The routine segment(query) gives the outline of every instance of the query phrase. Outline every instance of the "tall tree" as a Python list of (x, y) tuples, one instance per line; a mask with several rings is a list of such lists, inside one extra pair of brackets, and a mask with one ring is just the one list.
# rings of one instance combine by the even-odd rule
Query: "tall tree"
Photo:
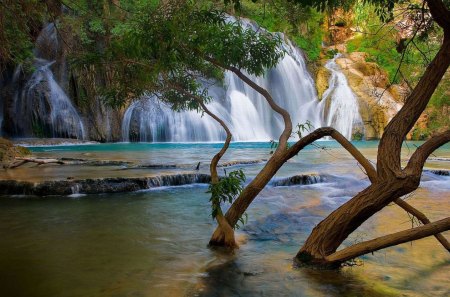
[[(301, 139), (291, 147), (287, 148), (287, 140), (292, 132), (292, 125), (288, 113), (278, 106), (271, 104), (271, 107), (282, 115), (285, 122), (285, 129), (279, 139), (279, 146), (272, 157), (254, 179), (242, 192), (225, 215), (230, 225), (234, 224), (268, 182), (285, 162), (297, 154), (307, 145), (324, 136), (331, 136), (341, 144), (365, 169), (372, 184), (333, 212), (315, 227), (295, 258), (297, 263), (302, 263), (336, 266), (343, 262), (359, 255), (404, 242), (422, 238), (426, 236), (435, 235), (448, 251), (450, 248), (448, 241), (439, 233), (450, 229), (450, 218), (432, 223), (419, 211), (399, 198), (418, 188), (425, 161), (432, 152), (450, 140), (450, 129), (435, 136), (419, 147), (411, 157), (406, 167), (402, 169), (400, 157), (402, 142), (427, 105), (432, 95), (450, 65), (450, 13), (447, 6), (440, 0), (427, 0), (426, 4), (434, 20), (445, 31), (440, 50), (428, 66), (419, 82), (406, 100), (403, 107), (387, 126), (380, 142), (376, 170), (371, 164), (349, 141), (332, 128), (319, 128)], [(391, 202), (395, 202), (404, 209), (419, 218), (427, 225), (387, 236), (336, 252), (343, 241), (365, 221)], [(269, 92), (256, 85), (238, 69), (231, 67), (226, 68), (235, 73), (264, 96), (270, 104), (272, 100)], [(224, 237), (219, 227), (212, 236), (210, 245), (224, 245)], [(377, 1), (380, 13), (385, 19), (392, 10), (393, 5), (381, 6), (384, 2)], [(314, 3), (321, 8), (326, 7), (327, 1)]]

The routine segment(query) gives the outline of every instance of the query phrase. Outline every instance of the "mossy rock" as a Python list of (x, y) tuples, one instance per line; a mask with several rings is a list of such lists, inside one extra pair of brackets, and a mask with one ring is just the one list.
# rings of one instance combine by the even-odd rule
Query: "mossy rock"
[(318, 69), (316, 77), (316, 87), (318, 95), (318, 99), (321, 100), (322, 100), (323, 93), (328, 89), (329, 85), (329, 80), (331, 73), (323, 66)]
[(20, 146), (16, 146), (15, 149), (15, 156), (18, 157), (24, 157), (30, 155), (31, 155), (31, 151), (28, 148)]
[(24, 147), (18, 146), (14, 146), (14, 144), (10, 141), (6, 139), (2, 138), (0, 138), (0, 164), (2, 167), (6, 167), (13, 161), (15, 157), (23, 157), (31, 154), (30, 150)]

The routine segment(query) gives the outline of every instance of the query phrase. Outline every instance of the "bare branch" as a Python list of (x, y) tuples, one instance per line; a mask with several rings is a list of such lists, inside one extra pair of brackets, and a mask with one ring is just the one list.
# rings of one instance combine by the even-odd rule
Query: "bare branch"
[(338, 251), (324, 258), (331, 263), (340, 262), (344, 262), (359, 256), (379, 250), (388, 247), (397, 245), (403, 243), (416, 240), (450, 230), (450, 217), (415, 228), (398, 232), (371, 240), (356, 244)]
[(16, 163), (14, 163), (7, 168), (11, 168), (10, 169), (16, 168), (27, 163), (35, 163), (39, 165), (47, 164), (51, 164), (52, 163), (62, 165), (66, 164), (67, 163), (63, 161), (58, 159), (46, 159), (28, 158), (17, 157), (14, 159), (20, 161)]
[(432, 137), (418, 148), (413, 154), (410, 159), (404, 171), (408, 174), (413, 174), (420, 175), (422, 171), (424, 164), (431, 153), (432, 154), (438, 148), (446, 143), (450, 142), (450, 129), (444, 132)]
[(330, 136), (343, 146), (361, 165), (365, 169), (370, 181), (375, 183), (377, 176), (377, 174), (375, 169), (372, 165), (369, 160), (365, 158), (359, 150), (348, 140), (340, 133), (332, 127), (324, 127), (318, 129), (307, 135), (298, 141), (291, 147), (287, 153), (286, 157), (286, 161), (296, 155), (305, 147), (315, 141), (325, 136)]
[[(421, 222), (425, 225), (426, 224), (430, 224), (431, 222), (423, 213), (409, 204), (405, 201), (399, 198), (394, 201), (394, 202), (408, 213), (414, 216)], [(439, 242), (443, 245), (446, 250), (450, 252), (450, 244), (444, 236), (440, 233), (434, 235)]]
[(237, 75), (239, 78), (263, 96), (274, 111), (281, 115), (284, 121), (285, 127), (279, 139), (279, 145), (276, 151), (284, 151), (287, 147), (287, 142), (291, 135), (292, 131), (292, 123), (291, 118), (288, 111), (278, 105), (274, 100), (268, 91), (260, 86), (254, 82), (239, 69), (233, 66), (225, 65), (214, 59), (209, 57), (204, 57), (204, 59), (213, 64), (222, 68), (230, 71)]

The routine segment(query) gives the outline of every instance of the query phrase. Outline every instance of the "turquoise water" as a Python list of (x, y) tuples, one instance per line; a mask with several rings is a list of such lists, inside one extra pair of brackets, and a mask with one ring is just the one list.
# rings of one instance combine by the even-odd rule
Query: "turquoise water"
[[(333, 177), (328, 182), (306, 186), (265, 188), (248, 210), (249, 221), (237, 234), (242, 247), (233, 255), (226, 255), (210, 250), (206, 246), (215, 224), (209, 216), (210, 210), (205, 184), (128, 193), (91, 195), (77, 198), (63, 197), (0, 197), (0, 296), (267, 296), (448, 296), (450, 292), (450, 257), (434, 238), (430, 238), (390, 248), (362, 258), (363, 266), (349, 267), (337, 272), (292, 268), (292, 258), (315, 225), (330, 212), (369, 184), (364, 175), (350, 156), (333, 142), (320, 142), (332, 148), (325, 151), (311, 147), (285, 166), (277, 177), (308, 172), (327, 173)], [(85, 158), (132, 160), (136, 162), (195, 164), (199, 159), (204, 162), (217, 151), (219, 144), (101, 144), (97, 145), (66, 146), (31, 148), (39, 156), (81, 156)], [(409, 200), (433, 220), (447, 216), (450, 209), (450, 178), (426, 173), (421, 186)], [(408, 215), (395, 206), (389, 206), (366, 223), (347, 240), (346, 244), (409, 228), (411, 224)], [(97, 171), (87, 172), (80, 166), (69, 167), (55, 166), (31, 168), (20, 171), (23, 179), (32, 179), (38, 176), (58, 176), (62, 173), (97, 176), (112, 174), (149, 174), (148, 170), (120, 170), (114, 167), (100, 167)], [(234, 143), (225, 159), (232, 160), (268, 158), (270, 145), (262, 143)], [(357, 146), (373, 160), (376, 155), (376, 142), (363, 142)], [(262, 164), (241, 166), (250, 178), (261, 168)], [(426, 166), (448, 168), (448, 161), (433, 161)], [(450, 157), (448, 146), (434, 154), (438, 157)], [(412, 152), (405, 148), (405, 157)], [(157, 174), (162, 170), (150, 171)]]

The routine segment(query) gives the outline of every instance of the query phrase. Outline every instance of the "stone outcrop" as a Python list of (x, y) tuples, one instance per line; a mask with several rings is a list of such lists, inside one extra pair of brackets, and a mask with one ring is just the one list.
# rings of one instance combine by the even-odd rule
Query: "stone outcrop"
[(183, 174), (164, 175), (151, 177), (111, 178), (90, 179), (76, 180), (69, 180), (47, 181), (35, 183), (25, 181), (5, 180), (0, 180), (0, 195), (33, 195), (37, 196), (60, 195), (83, 194), (115, 193), (124, 192), (129, 192), (167, 186), (177, 186), (198, 183), (209, 183), (211, 178), (206, 174), (187, 173)]
[(360, 113), (364, 124), (364, 131), (365, 137), (367, 140), (380, 138), (384, 131), (384, 128), (392, 117), (398, 112), (407, 93), (407, 89), (403, 86), (399, 85), (388, 87), (388, 76), (376, 63), (366, 62), (367, 54), (363, 53), (355, 52), (346, 55), (336, 60), (337, 64), (342, 68), (343, 72), (346, 76), (349, 84), (353, 91), (358, 96)]
[(320, 66), (317, 71), (316, 76), (316, 81), (315, 79), (317, 94), (318, 92), (318, 99), (321, 100), (324, 92), (329, 88), (329, 79), (331, 74), (330, 73), (325, 67), (321, 66)]
[(275, 187), (282, 186), (304, 185), (314, 184), (324, 182), (328, 179), (325, 176), (314, 173), (313, 174), (309, 174), (295, 175), (290, 177), (277, 179), (272, 182), (271, 185)]
[(12, 142), (3, 138), (0, 138), (0, 166), (4, 168), (4, 167), (8, 167), (14, 160), (15, 157), (23, 157), (31, 154), (31, 153), (27, 148), (19, 146), (15, 146)]

